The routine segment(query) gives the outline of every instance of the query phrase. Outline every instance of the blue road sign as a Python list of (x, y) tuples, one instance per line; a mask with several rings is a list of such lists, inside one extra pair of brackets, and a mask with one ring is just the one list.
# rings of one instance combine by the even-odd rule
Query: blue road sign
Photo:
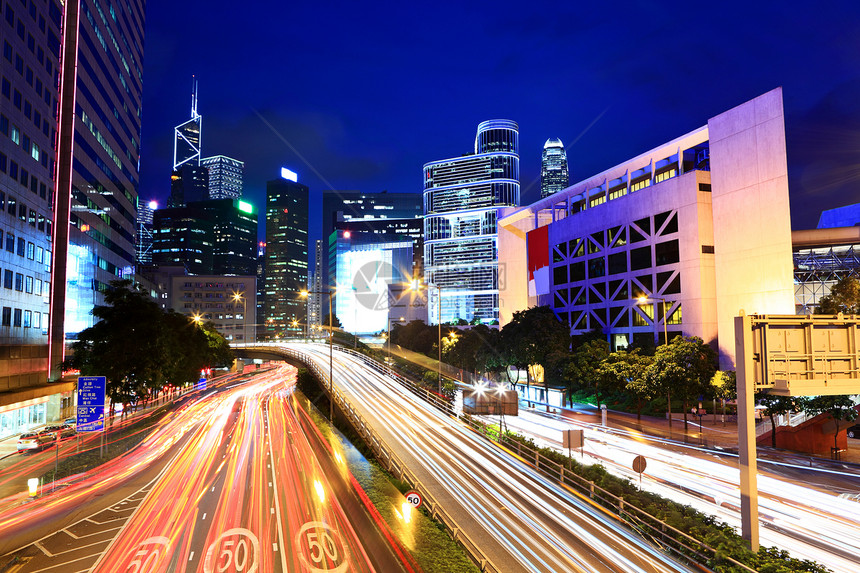
[(104, 420), (106, 385), (106, 377), (102, 376), (78, 377), (77, 432), (83, 432), (104, 431)]

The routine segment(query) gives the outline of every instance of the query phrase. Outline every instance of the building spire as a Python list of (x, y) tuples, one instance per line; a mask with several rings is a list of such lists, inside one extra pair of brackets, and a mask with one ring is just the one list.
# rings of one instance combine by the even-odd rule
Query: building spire
[(197, 119), (199, 116), (197, 109), (198, 97), (198, 81), (196, 80), (196, 76), (192, 75), (192, 96), (191, 115), (191, 119)]

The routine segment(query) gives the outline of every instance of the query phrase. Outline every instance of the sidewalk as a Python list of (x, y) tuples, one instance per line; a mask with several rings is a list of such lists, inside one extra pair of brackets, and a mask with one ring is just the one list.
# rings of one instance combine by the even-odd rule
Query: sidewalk
[[(738, 424), (733, 421), (722, 422), (718, 412), (715, 423), (713, 414), (704, 415), (701, 427), (698, 420), (688, 415), (688, 428), (685, 433), (683, 414), (679, 412), (673, 412), (671, 429), (668, 419), (642, 415), (641, 422), (637, 422), (636, 414), (609, 410), (607, 417), (607, 426), (611, 428), (639, 431), (655, 436), (709, 449), (727, 450), (737, 453), (738, 445)], [(860, 464), (860, 439), (849, 439), (847, 451), (843, 452), (839, 461), (832, 460), (829, 456), (813, 455), (790, 450), (776, 449), (762, 443), (757, 448), (759, 459), (789, 457), (795, 460), (808, 459), (810, 463), (819, 462)], [(600, 424), (600, 415), (596, 408), (588, 407), (582, 411), (562, 407), (560, 415), (566, 418)], [(536, 411), (542, 409), (537, 406)]]

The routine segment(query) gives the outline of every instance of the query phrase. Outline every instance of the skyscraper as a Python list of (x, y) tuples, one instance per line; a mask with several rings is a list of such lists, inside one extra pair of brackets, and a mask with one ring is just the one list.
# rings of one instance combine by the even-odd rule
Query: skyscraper
[(292, 328), (292, 321), (303, 323), (306, 317), (306, 300), (301, 298), (299, 293), (307, 288), (308, 268), (308, 222), (309, 188), (297, 182), (297, 175), (287, 169), (281, 169), (281, 178), (267, 182), (265, 280), (265, 334), (267, 338), (282, 336)]
[(154, 217), (152, 260), (156, 265), (185, 265), (189, 275), (254, 276), (256, 272), (257, 211), (252, 205), (242, 200), (230, 199), (219, 199), (191, 202), (184, 206), (157, 210)]
[(335, 254), (333, 231), (338, 230), (348, 230), (352, 232), (363, 232), (407, 235), (413, 238), (414, 267), (416, 271), (420, 268), (423, 257), (422, 246), (422, 197), (415, 193), (368, 193), (357, 191), (323, 191), (323, 270), (322, 281), (333, 286), (336, 282), (333, 263)]
[(541, 173), (541, 199), (565, 189), (569, 184), (569, 174), (566, 153), (565, 149), (561, 140), (557, 138), (550, 138), (545, 142), (542, 154)]
[[(430, 289), (428, 309), (430, 323), (453, 321), (459, 319), (494, 323), (498, 321), (499, 303), (499, 275), (497, 241), (497, 211), (500, 207), (518, 206), (520, 193), (518, 143), (518, 125), (511, 120), (490, 120), (479, 124), (474, 147), (474, 154), (426, 163), (424, 168), (424, 274), (426, 283), (435, 287)], [(436, 298), (441, 290), (441, 318)]]
[(153, 213), (158, 207), (157, 201), (149, 201), (139, 205), (137, 216), (136, 258), (138, 266), (152, 265), (153, 223)]
[[(55, 75), (59, 70), (63, 6), (55, 0), (30, 4), (30, 13), (24, 4), (4, 2), (4, 21), (0, 22), (3, 56), (0, 60), (0, 81), (3, 85), (0, 100), (0, 248), (0, 354), (0, 393), (47, 382), (48, 333), (53, 223), (52, 199), (54, 192), (54, 137), (57, 126), (56, 112), (58, 97)], [(4, 436), (9, 427), (18, 430), (20, 421), (45, 420), (45, 404), (31, 399), (32, 405), (0, 414), (0, 436)], [(10, 402), (0, 401), (0, 406), (7, 406)]]
[(200, 165), (208, 169), (208, 185), (209, 199), (240, 199), (243, 192), (243, 182), (244, 162), (222, 155), (218, 155), (201, 159)]
[[(92, 308), (103, 303), (103, 294), (111, 280), (133, 275), (135, 261), (135, 232), (139, 184), (138, 161), (141, 129), (142, 67), (145, 17), (143, 0), (113, 3), (109, 12), (97, 0), (81, 0), (78, 37), (67, 33), (65, 42), (77, 41), (77, 62), (67, 60), (68, 67), (76, 64), (77, 82), (73, 100), (62, 100), (62, 114), (74, 116), (74, 161), (72, 166), (70, 224), (66, 277), (65, 320), (66, 336), (72, 336), (93, 324)], [(67, 87), (74, 86), (74, 81), (64, 75)], [(58, 237), (55, 248), (61, 249), (62, 237)]]
[(174, 128), (174, 172), (184, 165), (200, 166), (201, 157), (202, 116), (197, 111), (198, 86), (196, 78), (192, 80), (192, 98), (190, 118)]

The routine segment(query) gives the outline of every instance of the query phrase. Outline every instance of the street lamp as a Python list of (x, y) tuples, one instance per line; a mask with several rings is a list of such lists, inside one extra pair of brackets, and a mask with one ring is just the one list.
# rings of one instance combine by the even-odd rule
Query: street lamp
[(327, 291), (312, 291), (304, 290), (300, 291), (300, 297), (305, 298), (310, 294), (328, 295), (329, 301), (329, 344), (330, 348), (329, 373), (330, 411), (330, 419), (333, 424), (333, 408), (334, 400), (333, 377), (333, 326), (332, 299), (334, 292), (334, 288)]
[[(435, 288), (437, 292), (438, 310), (437, 316), (438, 334), (438, 394), (442, 396), (442, 388), (441, 359), (442, 355), (441, 312), (441, 306), (442, 290), (437, 284), (427, 284), (428, 291), (431, 288)], [(409, 290), (419, 291), (422, 285), (419, 281), (414, 280), (409, 283)]]
[[(667, 325), (668, 317), (666, 314), (666, 300), (665, 298), (652, 295), (650, 297), (643, 295), (637, 298), (638, 304), (644, 304), (650, 300), (658, 300), (662, 302), (663, 315), (664, 345), (668, 345)], [(670, 432), (671, 433), (672, 424), (671, 393), (667, 391), (667, 403), (668, 417)], [(656, 313), (654, 313), (654, 319), (655, 335), (656, 333)]]
[(391, 353), (390, 349), (391, 341), (392, 328), (391, 326), (392, 322), (404, 322), (406, 317), (401, 317), (398, 319), (394, 319), (388, 318), (388, 332), (387, 336), (388, 354), (389, 364), (391, 361)]

